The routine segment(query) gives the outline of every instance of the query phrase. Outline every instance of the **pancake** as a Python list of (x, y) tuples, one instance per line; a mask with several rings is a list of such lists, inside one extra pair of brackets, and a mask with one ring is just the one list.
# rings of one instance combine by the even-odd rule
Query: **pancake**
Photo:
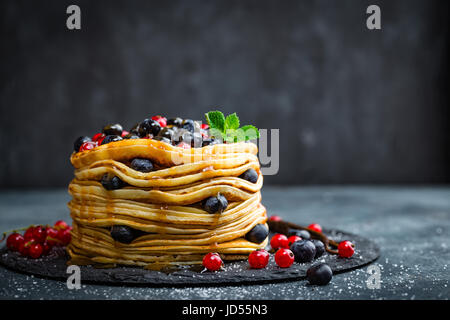
[[(73, 222), (72, 239), (66, 250), (71, 258), (69, 263), (82, 265), (89, 264), (106, 267), (117, 265), (141, 266), (150, 269), (158, 269), (163, 267), (201, 264), (204, 255), (210, 252), (216, 252), (225, 260), (246, 259), (252, 251), (265, 247), (268, 241), (267, 237), (259, 243), (248, 241), (245, 236), (257, 225), (262, 223), (268, 231), (266, 210), (261, 203), (261, 190), (263, 182), (255, 144), (243, 142), (227, 144), (217, 144), (196, 148), (186, 149), (153, 139), (126, 139), (97, 146), (93, 149), (73, 153), (70, 159), (75, 169), (74, 178), (68, 186), (72, 199), (68, 204)], [(220, 196), (226, 198), (228, 204), (223, 212), (209, 213), (202, 204), (207, 198)], [(111, 231), (114, 226), (124, 226), (136, 234), (135, 238), (128, 242), (114, 240)], [(135, 170), (129, 164), (135, 158), (151, 160), (154, 169), (148, 173)], [(101, 181), (105, 177), (117, 177), (123, 184), (119, 189), (107, 190)], [(242, 174), (253, 169), (259, 177), (254, 183), (243, 179)]]

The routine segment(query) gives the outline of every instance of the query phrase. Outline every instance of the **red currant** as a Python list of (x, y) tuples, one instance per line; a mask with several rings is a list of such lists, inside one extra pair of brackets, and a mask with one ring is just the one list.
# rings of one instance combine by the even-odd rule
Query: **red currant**
[(25, 241), (29, 241), (33, 239), (34, 227), (32, 226), (30, 227), (25, 231), (24, 236)]
[(47, 241), (45, 241), (42, 245), (43, 250), (42, 254), (45, 255), (47, 255), (50, 251), (52, 247), (52, 245)]
[(275, 234), (272, 238), (270, 242), (271, 247), (276, 250), (276, 249), (283, 248), (289, 248), (289, 243), (288, 239), (285, 235), (281, 234)]
[(59, 243), (58, 236), (58, 232), (56, 229), (52, 228), (48, 228), (47, 231), (47, 236), (46, 241), (47, 239), (48, 244), (52, 246), (57, 244)]
[(94, 142), (98, 142), (98, 140), (105, 137), (105, 134), (102, 133), (98, 133), (94, 135), (91, 140)]
[(160, 125), (162, 127), (166, 127), (167, 125), (167, 120), (166, 118), (159, 115), (158, 116), (154, 116), (150, 119), (157, 121)]
[(274, 215), (268, 218), (270, 219), (267, 220), (272, 221), (280, 221), (282, 220), (281, 217), (277, 216), (278, 215)]
[(202, 123), (201, 125), (201, 129), (206, 130), (210, 129), (209, 128), (209, 125), (207, 124)]
[(25, 241), (20, 244), (19, 249), (20, 254), (24, 256), (28, 256), (29, 254), (29, 249), (32, 243), (32, 241), (28, 241), (28, 242)]
[(129, 134), (129, 132), (125, 130), (123, 130), (121, 136), (122, 138)]
[(282, 268), (287, 268), (291, 266), (293, 264), (294, 260), (294, 255), (292, 251), (288, 249), (280, 248), (275, 254), (275, 261), (279, 267), (280, 266)]
[(43, 243), (45, 240), (47, 236), (47, 234), (46, 229), (41, 226), (38, 226), (34, 228), (33, 233), (33, 239), (38, 243)]
[(256, 250), (250, 253), (248, 260), (249, 263), (251, 268), (259, 269), (262, 268), (266, 267), (269, 261), (269, 254), (266, 250), (262, 249), (258, 250)]
[(302, 239), (302, 238), (298, 236), (294, 235), (292, 237), (291, 235), (288, 239), (289, 248), (291, 244), (297, 241), (303, 240)]
[(9, 249), (13, 251), (19, 251), (20, 245), (25, 241), (23, 236), (21, 234), (17, 233), (13, 233), (8, 236), (6, 244), (8, 248)]
[(57, 235), (57, 240), (58, 238), (61, 242), (61, 245), (65, 246), (69, 244), (71, 240), (71, 234), (70, 230), (66, 229), (59, 229)]
[(315, 223), (312, 223), (314, 224), (310, 224), (308, 227), (308, 228), (317, 232), (321, 232), (320, 233), (322, 232), (322, 228), (319, 224)]
[(91, 150), (96, 147), (96, 144), (94, 142), (90, 141), (83, 143), (80, 147), (79, 152), (90, 150)]
[(188, 144), (184, 142), (179, 142), (181, 143), (177, 144), (177, 147), (180, 147), (184, 149), (191, 149), (191, 146)]
[(223, 264), (223, 262), (218, 253), (209, 253), (205, 255), (203, 259), (203, 266), (207, 269), (211, 271), (216, 271), (220, 269)]
[(63, 229), (64, 230), (69, 228), (69, 226), (66, 222), (62, 220), (58, 220), (57, 223), (56, 221), (53, 227), (54, 229), (59, 230)]
[(28, 253), (30, 257), (35, 259), (40, 257), (42, 255), (43, 249), (41, 245), (42, 244), (34, 243), (36, 244), (31, 244), (29, 248), (29, 253)]
[(355, 251), (353, 246), (351, 242), (346, 240), (339, 243), (338, 248), (338, 252), (339, 256), (345, 258), (349, 258), (353, 255)]

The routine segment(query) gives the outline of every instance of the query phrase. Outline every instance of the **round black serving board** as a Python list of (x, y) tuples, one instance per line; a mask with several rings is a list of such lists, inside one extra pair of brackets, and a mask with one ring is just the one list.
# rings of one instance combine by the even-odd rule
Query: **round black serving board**
[[(97, 268), (90, 266), (81, 266), (81, 282), (114, 285), (155, 286), (186, 286), (246, 284), (275, 282), (304, 279), (308, 268), (315, 263), (324, 262), (328, 264), (335, 274), (355, 269), (366, 265), (379, 258), (380, 250), (374, 242), (360, 236), (335, 230), (324, 230), (325, 234), (330, 238), (337, 241), (350, 240), (355, 244), (356, 252), (351, 258), (341, 258), (336, 255), (326, 253), (321, 257), (310, 263), (294, 263), (290, 268), (281, 268), (276, 265), (272, 254), (267, 268), (261, 269), (250, 269), (247, 261), (225, 262), (224, 270), (216, 272), (199, 272), (203, 269), (198, 266), (194, 268), (186, 268), (177, 270), (157, 271), (148, 270), (138, 267), (121, 266), (107, 269)], [(2, 248), (0, 252), (0, 263), (6, 267), (15, 271), (47, 278), (51, 278), (66, 281), (70, 274), (66, 274), (68, 256), (63, 248), (54, 248), (49, 255), (38, 259), (23, 258), (19, 253)]]

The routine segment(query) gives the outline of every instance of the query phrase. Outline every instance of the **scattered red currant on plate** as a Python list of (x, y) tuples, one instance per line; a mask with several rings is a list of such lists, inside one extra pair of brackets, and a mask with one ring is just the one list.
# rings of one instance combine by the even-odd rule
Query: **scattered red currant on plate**
[(205, 255), (203, 259), (203, 266), (210, 271), (216, 271), (220, 269), (222, 267), (223, 263), (223, 262), (218, 253), (209, 253)]
[(28, 242), (25, 241), (21, 243), (19, 247), (19, 251), (22, 256), (28, 256), (29, 254), (29, 249), (32, 243), (32, 241), (28, 241)]
[(288, 239), (288, 244), (290, 248), (291, 244), (297, 241), (303, 240), (302, 239), (302, 238), (298, 236), (294, 235), (292, 237), (291, 235)]
[(25, 241), (29, 241), (33, 239), (34, 227), (35, 226), (32, 226), (28, 227), (28, 230), (27, 228), (24, 234), (24, 237)]
[(71, 240), (71, 234), (69, 229), (59, 229), (57, 233), (57, 239), (59, 239), (61, 241), (61, 245), (65, 246), (69, 244)]
[(280, 217), (276, 215), (272, 215), (274, 216), (270, 216), (268, 220), (271, 221), (280, 221), (282, 220), (281, 217)]
[(320, 233), (322, 232), (322, 228), (319, 224), (315, 223), (312, 223), (314, 224), (310, 224), (308, 227), (308, 228), (317, 232), (321, 232)]
[(354, 254), (355, 250), (351, 242), (347, 240), (339, 243), (338, 248), (338, 253), (340, 257), (346, 258), (350, 258)]
[(38, 243), (42, 243), (46, 240), (47, 234), (47, 233), (46, 229), (41, 226), (36, 226), (38, 227), (35, 227), (32, 234), (33, 234), (33, 240)]
[(15, 251), (19, 251), (20, 245), (24, 243), (24, 238), (21, 234), (17, 233), (13, 233), (8, 236), (6, 244), (9, 250)]
[(50, 246), (53, 246), (59, 243), (58, 234), (58, 230), (57, 230), (53, 228), (48, 228), (47, 231), (47, 236), (46, 240)]
[(34, 243), (30, 245), (28, 254), (31, 258), (35, 259), (40, 257), (42, 255), (43, 249), (40, 243)]
[(253, 268), (257, 269), (264, 268), (266, 267), (269, 261), (269, 254), (266, 250), (262, 249), (258, 250), (256, 250), (250, 253), (248, 260), (250, 267)]
[(289, 243), (288, 239), (285, 235), (281, 234), (275, 234), (270, 241), (270, 244), (273, 249), (285, 248), (289, 248)]
[(282, 248), (275, 253), (275, 260), (276, 264), (282, 268), (287, 268), (291, 266), (293, 264), (294, 260), (294, 255), (292, 251), (288, 249)]
[(69, 228), (69, 226), (66, 222), (62, 220), (57, 220), (59, 221), (56, 221), (53, 227), (54, 229), (59, 230), (63, 229), (64, 230)]

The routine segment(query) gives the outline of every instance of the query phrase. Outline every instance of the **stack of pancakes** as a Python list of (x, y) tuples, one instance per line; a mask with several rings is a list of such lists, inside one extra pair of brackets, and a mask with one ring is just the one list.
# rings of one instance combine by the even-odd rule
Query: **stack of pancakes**
[[(72, 264), (133, 265), (156, 269), (166, 266), (200, 264), (204, 255), (210, 252), (218, 252), (224, 260), (245, 259), (251, 251), (267, 246), (267, 238), (261, 243), (248, 242), (244, 236), (258, 224), (265, 224), (267, 219), (265, 209), (260, 202), (261, 198), (260, 191), (263, 181), (257, 156), (257, 146), (252, 143), (217, 144), (200, 148), (185, 149), (152, 139), (129, 139), (102, 145), (93, 149), (72, 154), (71, 162), (75, 169), (75, 177), (69, 185), (69, 192), (73, 197), (69, 204), (73, 223), (72, 240), (67, 248)], [(110, 234), (111, 227), (116, 225), (127, 226), (139, 231), (140, 235), (128, 244), (115, 241)], [(225, 212), (210, 214), (201, 207), (202, 200), (220, 194), (229, 201)], [(152, 161), (155, 170), (145, 173), (133, 170), (129, 165), (134, 158), (145, 158)], [(107, 191), (100, 181), (105, 174), (118, 177), (126, 184), (123, 188)], [(257, 182), (253, 183), (238, 177), (248, 169), (254, 169), (258, 174)]]

